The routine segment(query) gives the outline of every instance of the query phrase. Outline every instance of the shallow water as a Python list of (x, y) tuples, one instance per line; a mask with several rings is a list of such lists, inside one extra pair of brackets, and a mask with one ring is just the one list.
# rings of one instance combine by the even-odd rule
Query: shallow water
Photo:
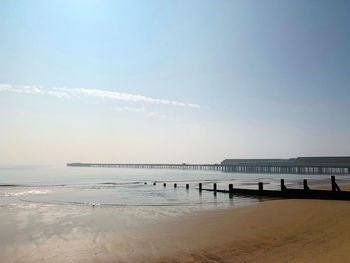
[[(199, 182), (203, 183), (203, 188), (212, 188), (213, 182), (217, 183), (217, 189), (227, 189), (230, 182), (234, 187), (257, 188), (257, 181), (264, 181), (264, 189), (278, 189), (281, 177), (285, 179), (287, 187), (301, 187), (303, 179), (308, 179), (310, 185), (329, 182), (329, 176), (321, 175), (256, 174), (226, 173), (218, 171), (198, 171), (184, 170), (105, 168), (53, 166), (0, 166), (0, 206), (24, 206), (32, 204), (74, 205), (124, 207), (177, 207), (176, 211), (196, 209), (209, 209), (233, 206), (239, 206), (251, 204), (260, 201), (254, 198), (238, 197), (233, 197), (226, 194), (219, 193), (215, 195), (211, 192), (202, 191), (200, 194), (197, 188)], [(337, 180), (341, 182), (349, 180), (347, 176), (338, 176)], [(185, 189), (186, 182), (190, 185), (190, 190)], [(174, 188), (174, 183), (177, 183), (177, 189)], [(167, 186), (163, 187), (165, 181)]]

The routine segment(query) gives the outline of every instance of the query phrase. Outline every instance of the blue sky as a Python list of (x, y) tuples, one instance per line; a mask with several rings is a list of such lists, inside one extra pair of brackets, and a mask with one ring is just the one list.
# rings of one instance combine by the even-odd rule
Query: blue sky
[(64, 163), (70, 161), (133, 162), (218, 162), (227, 157), (248, 158), (290, 157), (308, 155), (349, 155), (350, 143), (349, 101), (350, 97), (350, 4), (346, 1), (175, 1), (0, 1), (0, 129), (0, 163)]

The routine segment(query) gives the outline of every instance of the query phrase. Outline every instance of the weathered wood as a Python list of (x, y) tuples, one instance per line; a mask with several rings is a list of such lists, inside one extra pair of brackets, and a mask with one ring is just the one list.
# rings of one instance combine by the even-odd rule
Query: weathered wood
[(307, 181), (305, 178), (303, 181), (303, 186), (305, 191), (309, 191), (310, 189), (307, 183)]
[(234, 188), (229, 185), (229, 190), (218, 190), (214, 191), (213, 189), (202, 189), (208, 191), (212, 191), (216, 192), (227, 193), (235, 195), (240, 195), (253, 197), (257, 197), (262, 198), (260, 197), (273, 198), (282, 198), (305, 199), (311, 199), (334, 200), (346, 200), (350, 201), (350, 191), (340, 191), (339, 187), (335, 181), (335, 177), (331, 177), (332, 187), (332, 191), (326, 190), (314, 190), (310, 189), (306, 191), (303, 189), (293, 189), (287, 188), (283, 191), (275, 190), (263, 190), (263, 183), (259, 181), (259, 189), (244, 189)]
[(229, 184), (229, 192), (233, 192), (233, 184)]
[(341, 191), (340, 187), (338, 186), (335, 180), (335, 176), (331, 176), (331, 180), (332, 190), (333, 192), (340, 191)]
[(286, 191), (287, 189), (284, 183), (284, 179), (281, 179), (281, 191)]

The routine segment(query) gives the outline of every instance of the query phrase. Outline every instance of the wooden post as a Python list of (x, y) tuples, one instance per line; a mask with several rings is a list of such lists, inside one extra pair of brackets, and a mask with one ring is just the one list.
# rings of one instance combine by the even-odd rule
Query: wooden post
[(335, 184), (336, 186), (335, 180), (335, 176), (331, 176), (331, 180), (332, 190), (334, 192), (336, 191), (336, 187)]
[(202, 191), (202, 183), (199, 183), (199, 191)]
[(217, 184), (215, 183), (214, 182), (213, 187), (214, 192), (218, 191), (217, 190)]
[(287, 189), (284, 183), (284, 179), (281, 179), (281, 191), (283, 191), (287, 190)]
[(189, 189), (189, 184), (186, 184), (186, 189)]
[(303, 181), (304, 190), (307, 191), (311, 189), (308, 187), (307, 181), (305, 178)]
[(334, 192), (337, 191), (341, 191), (340, 187), (338, 186), (335, 180), (335, 176), (331, 176), (332, 191)]
[(177, 188), (177, 183), (174, 183), (174, 188)]
[(229, 192), (232, 193), (233, 191), (233, 184), (229, 184)]
[(166, 187), (166, 183), (163, 183), (163, 186)]
[(153, 184), (155, 187), (156, 183), (156, 182), (154, 182)]
[(261, 191), (262, 193), (263, 189), (263, 182), (260, 182), (258, 183), (259, 191)]

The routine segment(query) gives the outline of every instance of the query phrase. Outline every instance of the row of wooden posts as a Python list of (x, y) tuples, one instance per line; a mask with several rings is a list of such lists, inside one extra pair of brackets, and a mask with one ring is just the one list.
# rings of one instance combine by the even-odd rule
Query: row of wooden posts
[[(337, 191), (341, 191), (340, 187), (339, 187), (335, 181), (335, 176), (331, 176), (331, 182), (332, 190), (333, 192)], [(310, 189), (309, 187), (306, 179), (304, 179), (303, 182), (303, 188), (305, 191), (309, 191)], [(284, 179), (281, 179), (281, 183), (280, 188), (281, 186), (281, 191), (286, 191), (287, 189), (287, 187), (285, 185)], [(258, 190), (262, 192), (263, 190), (264, 192), (263, 183), (263, 182), (258, 182)], [(206, 190), (210, 190), (215, 192), (218, 191), (217, 188), (217, 183), (213, 183), (213, 189), (203, 189)], [(233, 192), (233, 184), (229, 184), (229, 192)], [(198, 186), (199, 191), (201, 191), (203, 190), (202, 183), (199, 183)], [(186, 187), (186, 189), (189, 189), (189, 185), (187, 182)], [(174, 188), (177, 188), (177, 183), (174, 183)], [(164, 181), (163, 185), (165, 188), (167, 184)], [(155, 186), (156, 185), (156, 181), (152, 184)], [(226, 191), (224, 190), (219, 190), (222, 191)]]
[[(280, 190), (264, 190), (263, 182), (258, 182), (258, 189), (251, 189), (233, 188), (233, 184), (229, 184), (229, 189), (217, 189), (217, 184), (213, 182), (213, 188), (203, 188), (201, 183), (198, 184), (199, 192), (203, 191), (213, 191), (215, 196), (217, 192), (226, 193), (230, 193), (230, 199), (234, 195), (263, 197), (276, 198), (288, 198), (311, 199), (336, 200), (346, 200), (350, 201), (350, 191), (341, 191), (335, 180), (335, 176), (331, 176), (331, 190), (324, 190), (310, 189), (308, 185), (307, 180), (303, 180), (303, 189), (287, 188), (284, 183), (284, 179), (281, 180)], [(174, 188), (177, 188), (177, 183), (174, 183)], [(189, 184), (186, 184), (186, 189), (189, 189)], [(166, 187), (166, 183), (164, 181), (163, 186)], [(155, 181), (152, 185), (156, 185)]]
[[(199, 191), (206, 190), (208, 189), (203, 189), (202, 184), (203, 183), (199, 183), (198, 186)], [(213, 191), (217, 191), (217, 183), (213, 183)], [(233, 190), (233, 184), (229, 184), (229, 190)], [(188, 183), (185, 185), (186, 189), (189, 189), (189, 185)], [(177, 188), (177, 183), (174, 183), (174, 188)], [(164, 187), (168, 186), (167, 185), (164, 181), (163, 186)], [(156, 182), (154, 182), (153, 184), (155, 187), (156, 183)], [(259, 186), (260, 188), (260, 184), (259, 182)]]
[[(197, 184), (199, 185), (199, 191), (202, 191), (203, 187), (202, 189), (202, 183)], [(217, 189), (216, 184), (215, 182), (214, 184), (214, 190), (215, 190)], [(189, 189), (189, 185), (187, 182), (186, 187), (186, 189)], [(177, 188), (177, 183), (174, 183), (174, 188)], [(163, 186), (164, 187), (168, 186), (167, 185), (164, 181)], [(154, 182), (153, 184), (155, 187), (156, 183), (156, 182)]]

